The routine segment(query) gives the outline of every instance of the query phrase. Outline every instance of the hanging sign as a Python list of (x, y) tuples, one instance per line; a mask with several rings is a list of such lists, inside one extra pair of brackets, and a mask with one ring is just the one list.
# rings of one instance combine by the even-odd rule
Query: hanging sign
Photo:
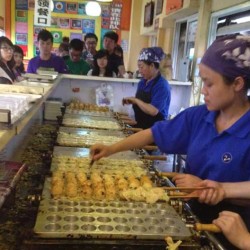
[(34, 20), (34, 25), (41, 26), (51, 26), (51, 10), (52, 0), (36, 0), (35, 3)]

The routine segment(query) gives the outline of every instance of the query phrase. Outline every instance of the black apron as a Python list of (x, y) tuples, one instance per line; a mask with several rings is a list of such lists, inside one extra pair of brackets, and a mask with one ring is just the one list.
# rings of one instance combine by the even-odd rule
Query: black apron
[[(164, 120), (164, 116), (159, 112), (158, 113), (156, 116), (152, 116), (143, 112), (137, 105), (133, 105), (134, 115), (135, 113), (135, 117), (136, 123), (137, 121), (136, 127), (146, 129), (152, 127), (155, 122), (159, 121)], [(142, 90), (137, 90), (136, 95), (135, 97), (141, 100), (146, 103), (151, 103), (151, 95), (152, 89), (156, 83), (157, 83), (161, 76), (160, 74), (154, 79), (149, 92), (146, 92)]]

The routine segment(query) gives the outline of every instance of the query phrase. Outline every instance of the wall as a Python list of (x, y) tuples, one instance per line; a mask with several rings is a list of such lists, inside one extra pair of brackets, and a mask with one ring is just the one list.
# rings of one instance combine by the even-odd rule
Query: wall
[[(106, 31), (110, 30), (109, 26), (104, 27), (104, 18), (108, 19), (108, 17), (103, 15), (108, 12), (102, 11), (103, 16), (95, 17), (90, 17), (83, 13), (83, 9), (76, 8), (76, 13), (65, 13), (66, 11), (61, 11), (56, 7), (58, 3), (63, 3), (63, 6), (67, 3), (78, 3), (84, 5), (89, 1), (71, 0), (65, 0), (59, 1), (53, 0), (55, 8), (52, 13), (53, 25), (45, 28), (54, 33), (54, 52), (57, 50), (63, 36), (70, 36), (73, 34), (82, 38), (84, 37), (84, 33), (93, 32), (98, 36), (99, 40), (97, 48), (98, 49), (102, 46), (102, 42), (101, 38)], [(31, 3), (33, 1), (24, 0), (19, 2), (19, 0), (11, 0), (12, 5), (11, 14), (12, 15), (11, 19), (12, 23), (11, 28), (12, 31), (11, 36), (12, 41), (22, 46), (23, 50), (27, 51), (26, 59), (32, 58), (36, 52), (36, 46), (35, 46), (37, 34), (44, 27), (40, 26), (33, 26), (34, 14), (34, 9)], [(130, 24), (131, 0), (115, 0), (112, 2), (122, 4), (120, 20), (120, 29), (115, 30), (120, 37), (120, 41), (121, 45), (128, 44), (129, 36)], [(62, 25), (62, 19), (66, 19), (70, 21), (74, 19), (79, 20), (83, 27), (75, 28), (70, 25), (69, 28)], [(27, 16), (21, 20), (17, 16), (16, 2), (19, 6), (18, 11), (22, 11), (21, 16)], [(94, 30), (91, 26), (87, 29), (83, 22), (88, 23), (94, 22)], [(106, 10), (112, 4), (108, 3), (101, 3), (101, 6)], [(23, 35), (24, 41), (26, 35), (26, 41), (22, 42), (17, 40), (17, 36)], [(125, 65), (127, 65), (128, 51), (124, 51)], [(19, 3), (23, 3), (23, 8), (20, 8), (21, 4)], [(55, 39), (57, 36), (60, 39)], [(64, 10), (64, 8), (60, 10)]]
[(221, 1), (216, 0), (212, 0), (212, 8), (211, 6), (212, 12), (213, 12), (228, 8), (233, 6), (238, 5), (245, 2), (249, 2), (250, 1), (242, 0), (219, 0)]

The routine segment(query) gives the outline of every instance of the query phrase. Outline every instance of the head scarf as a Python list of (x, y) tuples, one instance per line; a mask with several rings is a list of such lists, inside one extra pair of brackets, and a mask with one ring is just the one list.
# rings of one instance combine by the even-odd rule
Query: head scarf
[(224, 36), (214, 41), (210, 47), (206, 51), (201, 61), (201, 63), (205, 65), (224, 76), (225, 76), (232, 80), (239, 76), (241, 76), (247, 79), (250, 79), (250, 36), (240, 36), (230, 35), (228, 36)]
[(166, 55), (162, 49), (161, 47), (149, 47), (151, 48), (146, 48), (142, 49), (139, 55), (138, 60), (139, 61), (143, 61), (160, 63), (165, 57)]

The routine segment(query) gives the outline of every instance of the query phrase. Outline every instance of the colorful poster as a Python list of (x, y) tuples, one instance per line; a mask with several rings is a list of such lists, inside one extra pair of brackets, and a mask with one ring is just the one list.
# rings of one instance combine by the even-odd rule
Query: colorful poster
[(16, 0), (15, 3), (16, 1), (15, 6), (15, 8), (19, 10), (28, 10), (28, 0)]
[(84, 3), (79, 3), (78, 6), (78, 14), (85, 15), (86, 15), (86, 4)]
[(28, 33), (28, 23), (24, 22), (16, 22), (16, 32), (19, 33)]
[(27, 45), (19, 45), (17, 46), (21, 47), (24, 53), (24, 57), (28, 56), (27, 55), (28, 47)]
[(71, 19), (70, 22), (71, 20), (70, 28), (73, 29), (80, 29), (81, 31), (82, 27), (82, 20), (80, 19)]
[(77, 14), (78, 8), (78, 3), (76, 2), (72, 3), (66, 3), (66, 12), (69, 13), (73, 14)]
[(59, 27), (65, 29), (71, 28), (70, 27), (70, 19), (68, 18), (59, 18)]
[(53, 17), (52, 15), (51, 20), (51, 27), (57, 28), (58, 26), (59, 28), (59, 18), (57, 17)]
[(95, 20), (89, 19), (83, 19), (82, 22), (82, 29), (83, 33), (95, 33)]
[(38, 0), (40, 1), (35, 1), (34, 18), (34, 25), (41, 26), (47, 26), (47, 27), (51, 25), (51, 9), (52, 1), (50, 0)]
[(121, 19), (122, 3), (114, 3), (111, 5), (110, 18), (110, 26), (109, 28), (113, 30), (119, 30), (120, 28)]
[(102, 17), (101, 26), (101, 27), (105, 29), (109, 29), (110, 25), (110, 18), (108, 17)]
[(16, 10), (16, 19), (15, 17), (16, 22), (27, 22), (28, 18), (28, 12), (23, 10)]
[(35, 0), (29, 0), (28, 2), (28, 6), (29, 10), (33, 10), (35, 7)]
[(16, 40), (15, 44), (19, 45), (17, 44), (27, 45), (28, 41), (28, 36), (27, 32), (26, 34), (19, 33), (16, 33), (16, 37), (15, 40)]
[(82, 33), (75, 33), (71, 32), (70, 35), (70, 40), (74, 39), (78, 39), (82, 40)]
[(60, 13), (65, 13), (66, 11), (66, 3), (64, 2), (58, 1), (54, 1), (54, 7), (53, 12)]
[(56, 31), (51, 31), (53, 38), (53, 42), (56, 43), (61, 43), (62, 41), (62, 32), (57, 32), (59, 31), (54, 32)]
[(101, 5), (101, 11), (102, 9), (101, 14), (101, 16), (104, 17), (110, 17), (110, 5)]

